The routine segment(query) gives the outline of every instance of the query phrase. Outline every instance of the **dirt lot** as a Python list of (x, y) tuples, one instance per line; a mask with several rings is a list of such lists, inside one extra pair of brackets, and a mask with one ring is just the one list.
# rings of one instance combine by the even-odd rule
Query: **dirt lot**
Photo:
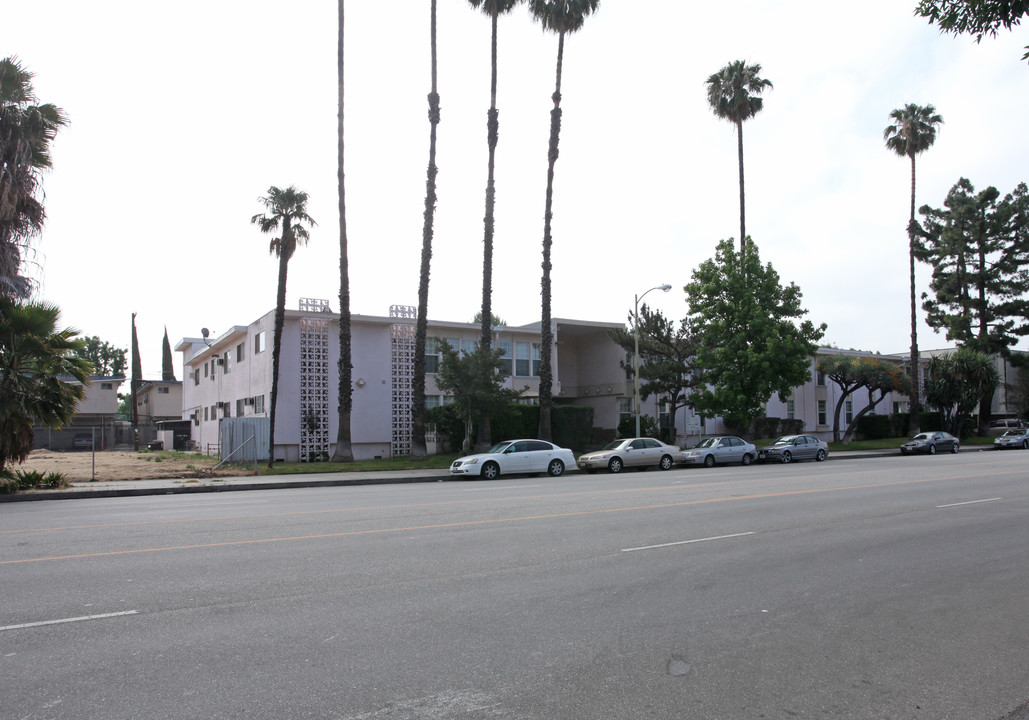
[[(89, 452), (57, 452), (46, 450), (34, 450), (24, 464), (13, 466), (15, 470), (38, 471), (42, 473), (55, 472), (61, 473), (68, 482), (106, 481), (169, 478), (185, 478), (210, 477), (212, 468), (217, 464), (219, 458), (183, 453), (157, 452), (109, 451), (96, 452), (95, 457)], [(215, 472), (215, 476), (236, 476), (250, 474), (252, 468), (223, 466)]]

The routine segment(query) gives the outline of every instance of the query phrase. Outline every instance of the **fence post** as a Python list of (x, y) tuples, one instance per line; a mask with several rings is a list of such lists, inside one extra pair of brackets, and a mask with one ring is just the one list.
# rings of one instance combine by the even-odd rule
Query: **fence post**
[(91, 435), (92, 439), (91, 444), (91, 482), (96, 481), (95, 472), (96, 441), (96, 430), (95, 426), (91, 426)]

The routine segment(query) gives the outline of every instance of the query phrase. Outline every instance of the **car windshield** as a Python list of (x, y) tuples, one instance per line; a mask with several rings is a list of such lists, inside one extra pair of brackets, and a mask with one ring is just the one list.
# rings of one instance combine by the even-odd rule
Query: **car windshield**
[(696, 447), (699, 448), (704, 448), (716, 446), (718, 441), (717, 438), (709, 438), (699, 443)]
[(794, 436), (786, 436), (776, 439), (771, 445), (785, 445), (792, 444), (794, 440)]
[(616, 440), (609, 443), (600, 449), (605, 451), (612, 450), (619, 448), (625, 441), (623, 440)]
[(499, 454), (509, 447), (512, 443), (511, 441), (504, 441), (493, 446), (486, 452), (489, 454)]
[(1007, 430), (1009, 431), (1004, 432), (1002, 436), (1019, 436), (1022, 434), (1021, 431), (1011, 430)]
[(912, 438), (913, 441), (928, 440), (933, 436), (929, 433), (920, 433)]

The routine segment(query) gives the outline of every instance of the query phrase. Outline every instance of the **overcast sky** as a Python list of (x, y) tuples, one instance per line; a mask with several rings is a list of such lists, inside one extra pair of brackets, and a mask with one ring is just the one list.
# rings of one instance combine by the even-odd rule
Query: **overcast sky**
[[(688, 313), (681, 288), (721, 239), (739, 235), (735, 126), (715, 118), (707, 105), (704, 80), (731, 60), (759, 63), (775, 88), (765, 94), (764, 111), (744, 125), (748, 232), (785, 281), (799, 284), (811, 321), (828, 323), (824, 343), (892, 354), (909, 348), (907, 240), (910, 164), (886, 149), (881, 139), (890, 111), (907, 103), (934, 104), (945, 121), (934, 146), (918, 158), (917, 203), (939, 206), (960, 176), (1007, 193), (1029, 178), (1029, 66), (1021, 59), (1029, 27), (982, 41), (946, 36), (913, 14), (914, 0), (827, 3), (822, 0), (741, 0), (731, 6), (675, 0), (602, 0), (599, 11), (565, 45), (562, 130), (554, 196), (553, 316), (623, 323), (637, 293), (667, 282), (674, 291), (650, 294), (645, 301), (676, 320)], [(36, 96), (63, 108), (71, 120), (53, 145), (54, 170), (44, 180), (48, 221), (37, 248), (44, 297), (62, 306), (64, 323), (128, 349), (132, 311), (136, 313), (145, 376), (158, 377), (165, 325), (172, 342), (249, 323), (275, 307), (276, 264), (265, 237), (249, 221), (270, 185), (295, 185), (311, 194), (309, 212), (319, 224), (290, 264), (287, 307), (296, 308), (301, 297), (324, 298), (338, 311), (336, 4), (327, 0), (186, 0), (162, 4), (120, 0), (51, 0), (6, 6), (0, 32), (0, 53), (17, 56), (35, 76)], [(346, 11), (346, 189), (352, 313), (386, 316), (392, 304), (416, 305), (428, 145), (429, 0), (349, 0)], [(490, 22), (464, 0), (438, 0), (439, 93), (438, 195), (428, 315), (437, 320), (471, 321), (480, 307)], [(500, 20), (494, 312), (511, 325), (538, 321), (547, 143), (557, 39), (532, 22), (524, 5)], [(923, 325), (918, 339), (923, 350), (951, 344)], [(930, 270), (918, 267), (919, 293), (928, 286)]]

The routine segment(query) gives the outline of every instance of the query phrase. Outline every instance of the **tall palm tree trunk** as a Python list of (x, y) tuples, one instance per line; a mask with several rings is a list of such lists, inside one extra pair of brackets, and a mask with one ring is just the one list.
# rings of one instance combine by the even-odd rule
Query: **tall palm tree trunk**
[(909, 434), (914, 435), (920, 432), (920, 414), (921, 410), (920, 395), (920, 379), (919, 356), (917, 337), (917, 321), (915, 275), (915, 254), (914, 250), (916, 225), (915, 216), (915, 190), (916, 186), (915, 155), (911, 154), (911, 189), (910, 216), (908, 228), (909, 242), (910, 311), (911, 335), (911, 343), (909, 363), (911, 368), (912, 390), (909, 426)]
[[(491, 303), (495, 202), (495, 151), (498, 140), (499, 122), (499, 112), (496, 107), (497, 81), (497, 41), (498, 13), (494, 12), (491, 18), (491, 104), (488, 113), (487, 127), (488, 133), (488, 167), (485, 205), (484, 230), (483, 269), (480, 348), (484, 351), (490, 350), (492, 345), (492, 307)], [(478, 445), (485, 449), (491, 445), (491, 424), (489, 415), (485, 415), (479, 420)]]
[[(281, 251), (279, 258), (277, 297), (274, 321), (272, 355), (272, 381), (270, 401), (269, 450), (268, 467), (272, 468), (275, 460), (274, 445), (276, 415), (279, 375), (281, 341), (284, 322), (287, 280), (287, 271), (289, 257), (287, 251)], [(288, 230), (283, 230), (283, 241)]]
[(440, 121), (440, 104), (437, 89), (436, 0), (432, 0), (430, 10), (431, 91), (428, 96), (430, 129), (430, 142), (423, 227), (423, 236), (419, 284), (412, 389), (412, 425), (411, 458), (427, 459), (427, 449), (425, 439), (425, 351), (427, 328), (427, 308), (432, 248), (434, 209), (436, 204), (436, 178), (437, 174), (436, 157), (437, 126)]
[(738, 132), (738, 158), (739, 180), (740, 218), (740, 252), (743, 253), (746, 235), (745, 230), (745, 200), (744, 177), (744, 160), (742, 130), (743, 125), (741, 121), (736, 123)]
[(339, 384), (338, 391), (338, 428), (336, 441), (331, 461), (336, 462), (353, 462), (351, 417), (352, 411), (352, 349), (348, 251), (345, 211), (344, 156), (344, 0), (338, 0), (338, 168), (337, 172), (338, 188), (338, 204), (340, 243), (340, 287), (339, 296), (340, 304), (339, 337), (340, 353), (338, 363)]
[(554, 107), (551, 112), (551, 119), (546, 196), (541, 289), (542, 293), (541, 324), (541, 350), (539, 384), (540, 417), (539, 422), (539, 438), (550, 441), (552, 437), (551, 411), (552, 407), (552, 365), (551, 358), (553, 342), (551, 323), (551, 256), (552, 238), (551, 229), (554, 169), (559, 153), (558, 149), (561, 119), (560, 92), (563, 55), (564, 32), (559, 34), (555, 91), (552, 96)]

